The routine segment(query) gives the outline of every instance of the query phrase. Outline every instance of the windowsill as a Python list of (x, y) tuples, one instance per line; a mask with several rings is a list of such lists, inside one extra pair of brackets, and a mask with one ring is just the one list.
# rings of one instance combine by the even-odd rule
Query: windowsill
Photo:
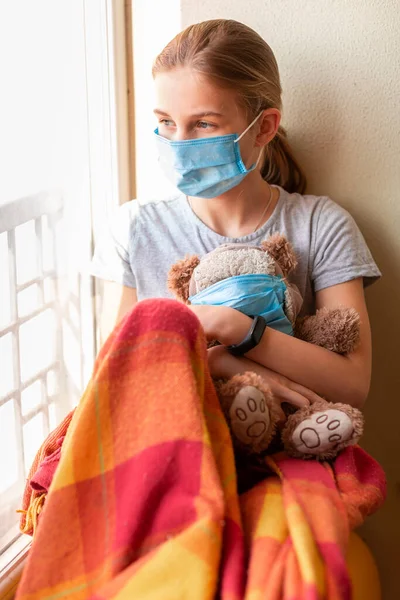
[(14, 597), (22, 572), (32, 540), (31, 536), (21, 534), (17, 539), (0, 557), (0, 600), (10, 600)]

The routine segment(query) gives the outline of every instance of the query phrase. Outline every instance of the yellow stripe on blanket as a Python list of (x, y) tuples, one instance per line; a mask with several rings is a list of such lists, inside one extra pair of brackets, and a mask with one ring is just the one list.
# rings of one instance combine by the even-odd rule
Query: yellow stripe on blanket
[(293, 504), (286, 507), (286, 516), (292, 540), (293, 545), (295, 549), (299, 565), (303, 578), (306, 583), (315, 584), (321, 596), (324, 596), (325, 590), (325, 582), (324, 565), (315, 542), (315, 539), (309, 525), (305, 519), (302, 509), (298, 504)]
[(262, 511), (255, 532), (256, 538), (265, 537), (272, 538), (282, 543), (288, 537), (288, 528), (285, 515), (281, 490), (281, 483), (278, 478), (274, 478), (268, 481)]
[[(213, 592), (216, 587), (218, 573), (214, 565), (218, 563), (218, 553), (220, 548), (215, 548), (216, 552), (211, 552), (207, 560), (196, 552), (192, 552), (188, 547), (193, 543), (190, 539), (193, 535), (202, 537), (204, 534), (196, 524), (177, 538), (166, 543), (158, 548), (151, 559), (144, 562), (135, 573), (135, 577), (130, 577), (125, 586), (114, 596), (114, 600), (124, 600), (128, 598), (144, 600), (176, 600), (180, 598), (190, 598), (190, 600), (202, 600), (213, 597)], [(203, 539), (210, 551), (213, 544), (207, 545), (207, 539)]]

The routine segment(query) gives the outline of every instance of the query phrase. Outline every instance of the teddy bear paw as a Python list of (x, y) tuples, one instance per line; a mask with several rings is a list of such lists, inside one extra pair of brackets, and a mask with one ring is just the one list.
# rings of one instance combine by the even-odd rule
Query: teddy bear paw
[(327, 409), (320, 412), (316, 412), (306, 419), (301, 422), (293, 431), (291, 437), (290, 444), (296, 452), (310, 457), (315, 456), (322, 458), (328, 458), (333, 457), (337, 450), (352, 442), (354, 438), (354, 427), (353, 422), (349, 415), (342, 411), (337, 409)]
[(271, 421), (270, 412), (264, 394), (257, 388), (253, 386), (243, 386), (235, 396), (229, 411), (232, 430), (238, 441), (252, 451), (261, 451), (267, 448), (271, 437), (270, 430)]

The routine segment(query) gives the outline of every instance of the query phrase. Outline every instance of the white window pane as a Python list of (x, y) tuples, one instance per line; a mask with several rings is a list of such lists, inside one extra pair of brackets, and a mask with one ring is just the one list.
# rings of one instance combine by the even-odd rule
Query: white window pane
[(44, 440), (45, 434), (43, 417), (42, 413), (40, 413), (26, 423), (23, 429), (24, 457), (26, 474), (28, 472), (33, 462), (35, 456), (40, 446)]
[(21, 394), (21, 405), (22, 413), (24, 416), (26, 415), (42, 403), (43, 398), (42, 395), (42, 381), (38, 380), (24, 390)]
[(44, 299), (45, 303), (51, 302), (55, 300), (56, 296), (55, 281), (53, 278), (48, 277), (44, 279)]
[(22, 284), (32, 279), (36, 278), (39, 274), (38, 270), (37, 251), (37, 244), (34, 221), (30, 221), (19, 226), (15, 229), (16, 251), (17, 275), (17, 283)]
[(49, 425), (50, 431), (54, 430), (58, 423), (56, 406), (54, 402), (49, 405)]
[(10, 333), (0, 337), (0, 363), (1, 367), (0, 386), (0, 398), (4, 396), (15, 388), (15, 385), (13, 369), (13, 354), (12, 334)]
[(78, 311), (75, 305), (71, 300), (68, 304), (68, 315), (71, 323), (75, 328), (79, 330), (80, 326), (80, 316)]
[(0, 236), (0, 328), (4, 327), (11, 322), (10, 296), (9, 277), (8, 250), (7, 234), (3, 232)]
[(53, 310), (49, 309), (34, 318), (29, 320), (20, 327), (20, 344), (21, 366), (21, 379), (25, 381), (47, 367), (56, 360), (55, 349), (56, 322)]
[(18, 449), (16, 437), (16, 432), (14, 408), (14, 401), (10, 400), (0, 408), (0, 455), (2, 458), (0, 461), (0, 495), (4, 493), (18, 481)]
[(18, 293), (18, 316), (23, 317), (28, 315), (40, 307), (40, 290), (38, 284), (33, 284), (25, 289)]
[(42, 253), (43, 269), (46, 273), (46, 271), (54, 270), (55, 266), (54, 247), (53, 242), (53, 235), (54, 235), (50, 226), (49, 219), (47, 215), (42, 217)]
[(47, 389), (48, 397), (50, 398), (58, 394), (59, 390), (57, 373), (53, 370), (52, 370), (47, 373)]
[(75, 296), (75, 298), (79, 298), (80, 290), (80, 277), (78, 273), (70, 273), (68, 279), (68, 290), (71, 295), (71, 296)]
[(64, 365), (69, 376), (77, 389), (81, 389), (82, 384), (81, 379), (81, 341), (75, 335), (73, 331), (67, 322), (63, 322), (63, 347)]

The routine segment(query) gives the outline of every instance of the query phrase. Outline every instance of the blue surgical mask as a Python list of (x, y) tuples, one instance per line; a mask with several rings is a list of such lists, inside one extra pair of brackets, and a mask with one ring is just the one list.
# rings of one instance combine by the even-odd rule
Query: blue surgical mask
[(206, 305), (229, 306), (249, 316), (261, 315), (266, 319), (268, 326), (287, 334), (293, 335), (292, 325), (284, 312), (286, 285), (281, 275), (253, 274), (246, 274), (228, 278), (218, 282), (189, 298), (192, 305)]
[(203, 198), (214, 198), (226, 192), (239, 184), (245, 176), (255, 169), (261, 157), (262, 148), (257, 162), (247, 169), (241, 157), (239, 141), (261, 116), (262, 111), (241, 135), (232, 134), (207, 138), (203, 138), (175, 141), (169, 140), (159, 134), (158, 127), (155, 131), (158, 148), (160, 165), (169, 180), (183, 193), (188, 196)]

